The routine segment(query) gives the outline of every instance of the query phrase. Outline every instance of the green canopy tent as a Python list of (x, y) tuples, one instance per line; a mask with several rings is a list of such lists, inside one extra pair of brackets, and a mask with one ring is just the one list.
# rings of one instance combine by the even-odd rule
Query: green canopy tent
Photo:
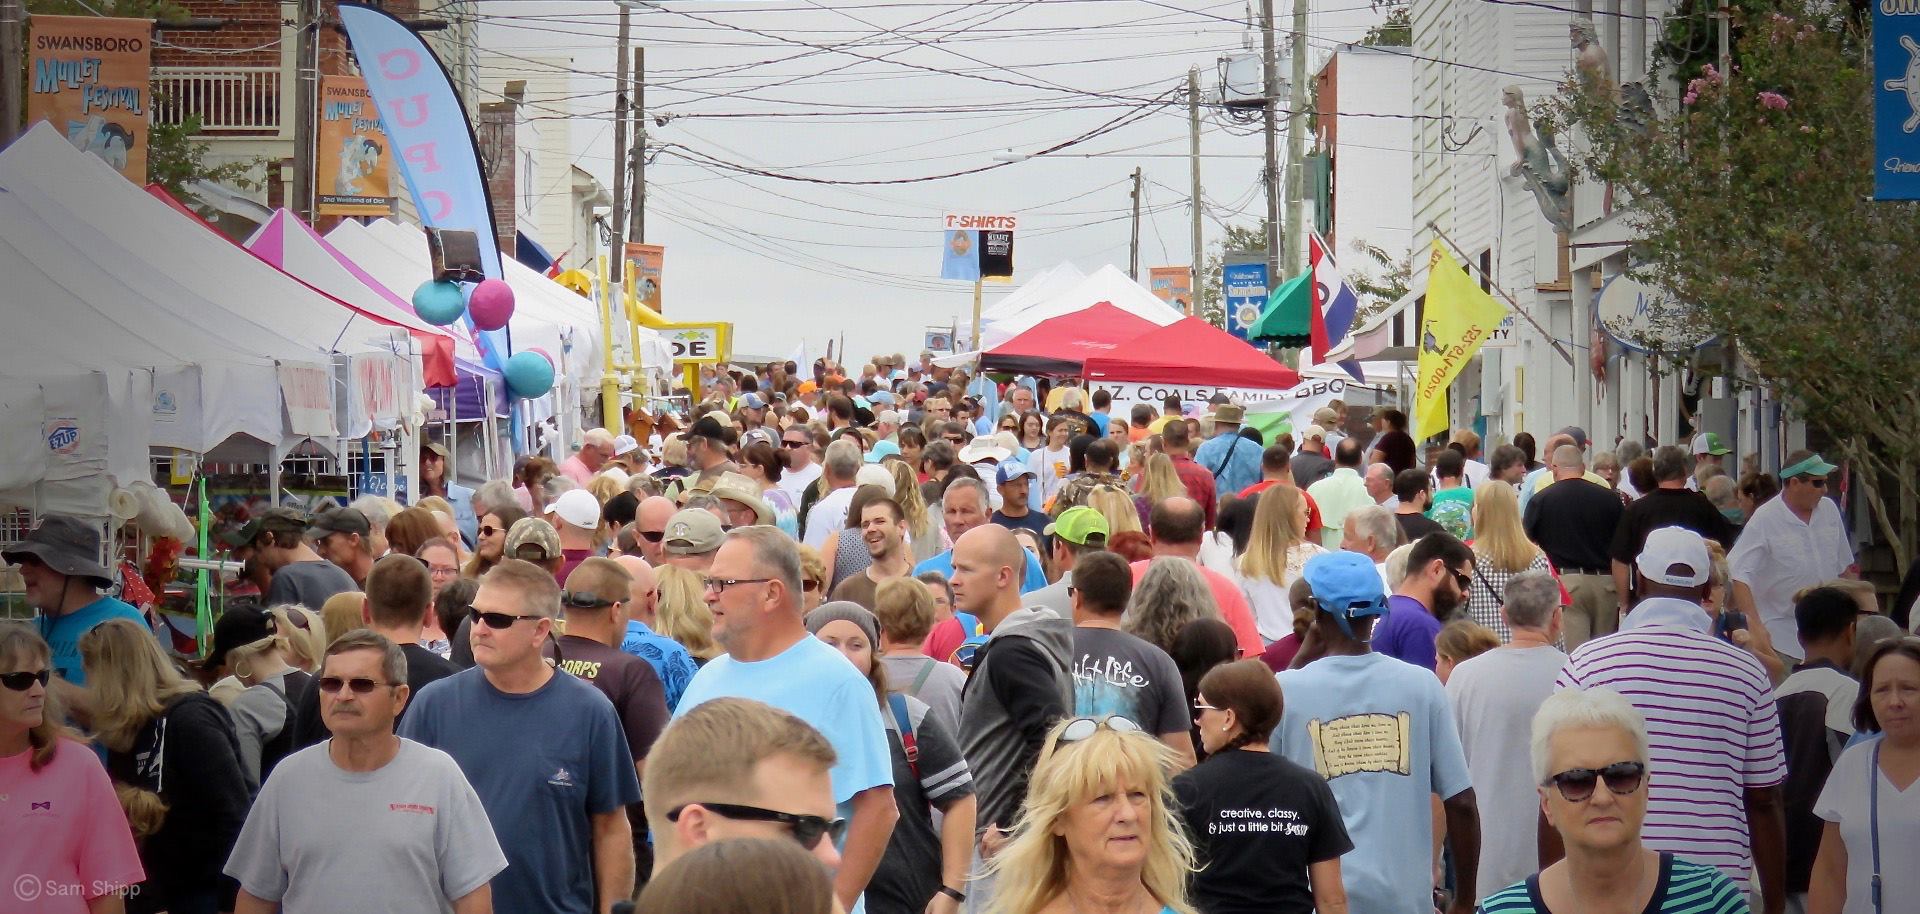
[(1265, 310), (1249, 329), (1249, 339), (1275, 344), (1284, 348), (1304, 348), (1311, 344), (1312, 286), (1312, 274), (1309, 270), (1287, 281), (1271, 293)]

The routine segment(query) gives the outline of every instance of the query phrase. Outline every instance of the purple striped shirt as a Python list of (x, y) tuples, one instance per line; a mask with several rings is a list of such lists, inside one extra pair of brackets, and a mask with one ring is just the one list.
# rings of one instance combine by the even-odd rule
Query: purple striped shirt
[(1688, 626), (1648, 620), (1582, 646), (1572, 654), (1556, 683), (1557, 688), (1610, 688), (1624, 696), (1646, 718), (1650, 753), (1649, 800), (1642, 838), (1647, 846), (1715, 866), (1745, 889), (1752, 864), (1744, 790), (1781, 784), (1785, 777), (1783, 744), (1768, 677), (1759, 662), (1748, 652)]

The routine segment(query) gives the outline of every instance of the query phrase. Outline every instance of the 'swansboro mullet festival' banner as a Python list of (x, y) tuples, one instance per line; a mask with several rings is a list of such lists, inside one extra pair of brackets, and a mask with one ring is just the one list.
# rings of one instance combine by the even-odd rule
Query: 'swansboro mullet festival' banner
[(99, 156), (136, 184), (146, 184), (150, 89), (152, 20), (79, 16), (31, 16), (30, 68), (26, 106), (27, 124), (47, 120), (76, 147)]
[(316, 210), (322, 215), (384, 216), (393, 212), (391, 144), (364, 78), (324, 74), (321, 80), (316, 187)]

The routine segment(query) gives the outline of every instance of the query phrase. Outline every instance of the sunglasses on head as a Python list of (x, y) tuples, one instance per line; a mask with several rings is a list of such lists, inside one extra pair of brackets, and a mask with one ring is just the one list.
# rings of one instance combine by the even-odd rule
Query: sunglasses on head
[(1542, 784), (1556, 786), (1562, 797), (1569, 802), (1584, 802), (1591, 798), (1598, 782), (1603, 781), (1614, 795), (1629, 795), (1639, 789), (1644, 780), (1646, 765), (1636, 761), (1625, 761), (1612, 764), (1600, 769), (1574, 768), (1552, 775)]
[(469, 614), (475, 624), (484, 625), (490, 629), (503, 630), (510, 628), (515, 622), (525, 620), (538, 620), (546, 617), (535, 614), (513, 614), (498, 612), (486, 612), (476, 609), (470, 609)]
[(375, 688), (394, 684), (362, 677), (357, 677), (349, 679), (335, 676), (325, 676), (317, 679), (318, 686), (323, 694), (336, 694), (349, 687), (355, 694), (370, 694)]
[[(817, 816), (790, 813), (753, 806), (721, 803), (697, 803), (703, 808), (726, 818), (745, 821), (766, 821), (782, 823), (790, 827), (793, 838), (804, 848), (810, 851), (816, 848), (823, 838), (830, 838), (836, 845), (844, 835), (847, 827), (847, 820), (840, 818), (828, 819)], [(687, 806), (683, 805), (667, 812), (667, 820), (676, 822)]]
[(1104, 718), (1084, 717), (1076, 718), (1068, 722), (1057, 742), (1061, 745), (1080, 741), (1090, 738), (1103, 728), (1117, 732), (1127, 732), (1138, 733), (1143, 731), (1139, 725), (1128, 718), (1117, 715), (1110, 715)]
[(44, 687), (49, 682), (51, 674), (50, 670), (44, 668), (37, 671), (22, 671), (0, 674), (0, 684), (10, 691), (24, 692), (29, 690), (36, 681)]

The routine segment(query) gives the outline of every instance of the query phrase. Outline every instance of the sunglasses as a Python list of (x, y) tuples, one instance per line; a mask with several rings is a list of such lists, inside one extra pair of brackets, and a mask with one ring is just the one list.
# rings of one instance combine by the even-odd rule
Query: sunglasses
[(656, 531), (638, 531), (638, 535), (647, 541), (653, 543), (659, 543), (664, 539), (665, 533), (664, 529)]
[(482, 525), (477, 528), (478, 535), (484, 537), (490, 537), (496, 534), (503, 532), (502, 528), (486, 525)]
[(561, 602), (565, 607), (579, 609), (597, 609), (616, 605), (621, 601), (603, 599), (599, 595), (589, 592), (573, 592), (569, 591), (561, 593)]
[(1139, 725), (1128, 718), (1117, 715), (1110, 715), (1103, 718), (1085, 717), (1076, 718), (1068, 722), (1057, 740), (1059, 746), (1088, 739), (1104, 728), (1112, 731), (1124, 733), (1139, 733), (1143, 731)]
[(790, 449), (798, 449), (806, 446), (806, 442), (802, 441), (783, 440), (781, 445), (785, 448)]
[(962, 436), (943, 436), (943, 440), (956, 445), (965, 445), (970, 440)]
[(50, 680), (51, 672), (47, 668), (36, 671), (23, 671), (0, 674), (0, 684), (10, 691), (24, 692), (29, 690), (36, 681), (44, 687)]
[(1448, 569), (1449, 573), (1456, 582), (1463, 593), (1470, 591), (1472, 583), (1472, 579), (1468, 574), (1452, 569)]
[(348, 687), (356, 694), (368, 694), (378, 687), (394, 685), (390, 683), (359, 677), (349, 679), (333, 676), (327, 676), (317, 679), (318, 688), (325, 694), (338, 694)]
[[(843, 818), (828, 819), (817, 816), (790, 813), (746, 805), (719, 803), (691, 803), (726, 818), (745, 821), (766, 821), (782, 823), (790, 827), (794, 839), (804, 848), (810, 851), (816, 848), (823, 838), (829, 838), (837, 845), (846, 832), (847, 820)], [(668, 812), (667, 820), (676, 822), (687, 806), (680, 806)]]
[(1608, 789), (1615, 795), (1629, 795), (1638, 790), (1644, 781), (1646, 770), (1645, 764), (1635, 761), (1626, 761), (1612, 764), (1600, 769), (1575, 768), (1552, 775), (1542, 784), (1556, 786), (1564, 800), (1577, 803), (1584, 802), (1591, 798), (1599, 781), (1604, 781)]
[(498, 612), (486, 612), (476, 609), (470, 609), (469, 614), (475, 624), (484, 625), (490, 629), (503, 630), (510, 628), (515, 622), (525, 620), (538, 620), (546, 617), (535, 614), (513, 614)]
[(1193, 713), (1196, 720), (1205, 712), (1210, 711), (1222, 711), (1225, 709), (1198, 701), (1193, 703)]
[(824, 582), (814, 579), (809, 578), (802, 581), (802, 589), (806, 592), (813, 592), (823, 588)]

